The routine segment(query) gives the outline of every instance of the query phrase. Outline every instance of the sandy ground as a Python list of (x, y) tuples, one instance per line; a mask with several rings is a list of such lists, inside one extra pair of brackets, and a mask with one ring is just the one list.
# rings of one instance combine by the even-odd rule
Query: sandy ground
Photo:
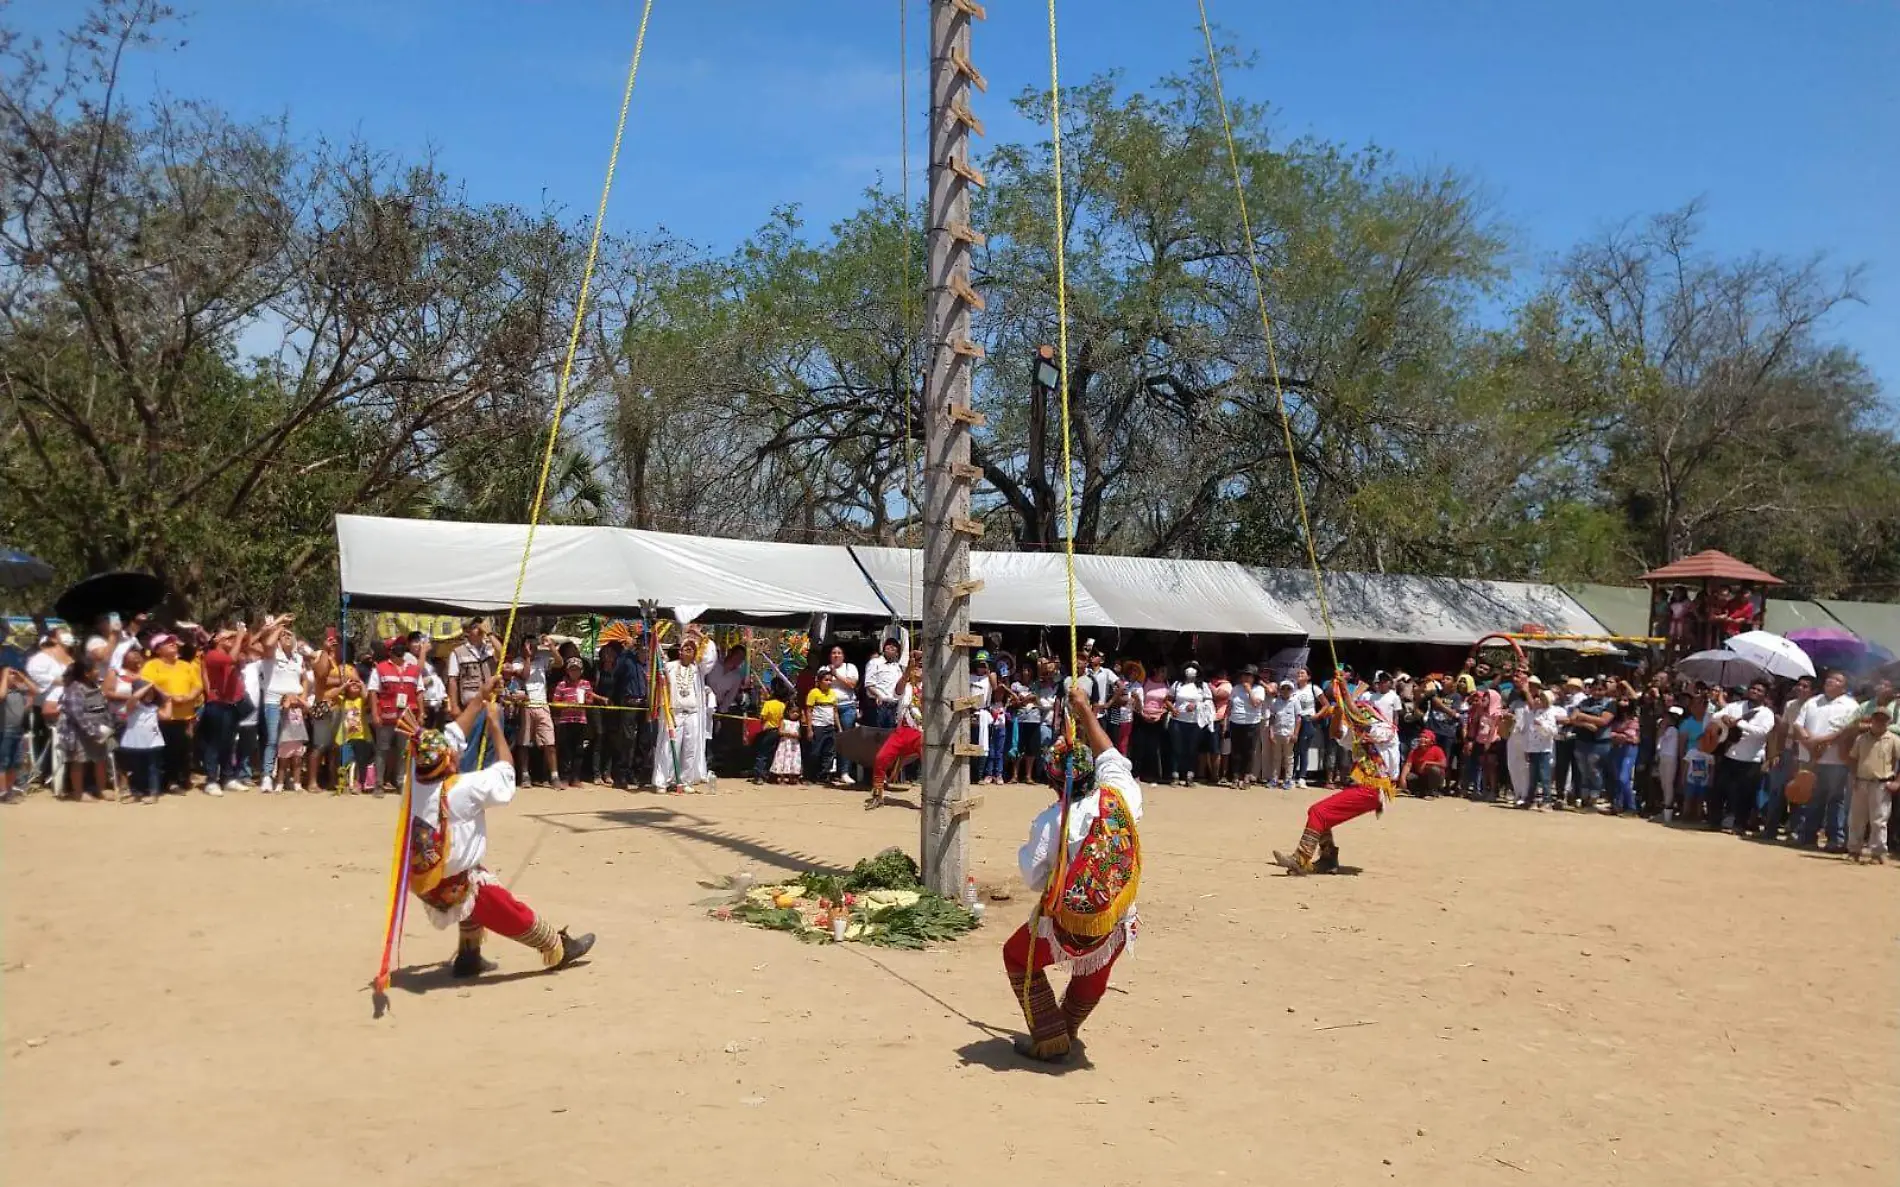
[[(1157, 789), (1147, 809), (1142, 941), (1087, 1031), (1087, 1063), (1059, 1075), (1018, 1066), (1007, 1047), (1018, 1018), (997, 951), (1025, 905), (1019, 896), (962, 945), (924, 953), (826, 947), (707, 918), (697, 880), (751, 868), (845, 865), (888, 844), (916, 845), (914, 811), (867, 813), (846, 793), (729, 784), (720, 794), (667, 798), (602, 790), (532, 791), (492, 817), (491, 865), (541, 912), (601, 933), (591, 961), (554, 975), (537, 972), (526, 949), (492, 940), (502, 971), (470, 986), (441, 974), (453, 940), (413, 914), (392, 1016), (374, 1022), (364, 983), (375, 966), (391, 800), (295, 796), (174, 799), (155, 807), (56, 804), (42, 796), (0, 812), (4, 838), (4, 1180), (17, 1185), (434, 1183), (943, 1184), (1073, 1172), (1083, 1183), (1893, 1184), (1900, 1173), (1899, 868), (1875, 869), (1636, 821), (1522, 814), (1454, 801), (1410, 802), (1341, 832), (1353, 877), (1285, 879), (1261, 859), (1296, 839), (1308, 793)], [(973, 847), (980, 878), (1003, 880), (1036, 795), (989, 787)]]

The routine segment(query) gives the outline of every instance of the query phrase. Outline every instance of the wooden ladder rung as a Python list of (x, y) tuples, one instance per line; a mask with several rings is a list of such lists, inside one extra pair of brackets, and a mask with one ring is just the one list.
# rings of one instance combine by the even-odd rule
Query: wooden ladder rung
[(969, 107), (967, 100), (960, 95), (958, 99), (950, 109), (951, 117), (966, 126), (973, 134), (981, 136), (986, 135), (985, 126)]
[(952, 596), (958, 598), (967, 598), (985, 589), (985, 582), (981, 579), (971, 579), (954, 584), (952, 591)]
[(963, 517), (953, 517), (950, 525), (954, 531), (979, 538), (985, 535), (985, 528), (982, 523)]
[(974, 0), (951, 0), (951, 6), (960, 12), (970, 16), (974, 19), (985, 20), (987, 16), (986, 9)]
[(982, 634), (972, 633), (954, 633), (949, 636), (949, 641), (952, 646), (964, 648), (982, 648), (987, 644)]
[(986, 301), (968, 282), (961, 274), (952, 274), (948, 287), (953, 294), (980, 313), (986, 309)]
[(968, 712), (981, 708), (986, 702), (987, 698), (980, 694), (974, 694), (969, 696), (956, 698), (952, 703), (953, 712)]
[(980, 344), (969, 339), (957, 337), (948, 339), (946, 344), (953, 353), (976, 360), (986, 359), (986, 352)]
[(947, 168), (962, 177), (971, 184), (980, 188), (987, 187), (986, 176), (978, 169), (959, 157), (951, 157), (945, 163)]
[(946, 411), (952, 420), (975, 427), (983, 427), (987, 422), (986, 415), (980, 411), (954, 401), (946, 404)]
[(953, 754), (959, 757), (968, 757), (977, 758), (986, 757), (988, 752), (986, 747), (973, 742), (965, 741), (958, 741), (953, 746)]
[(973, 64), (960, 46), (953, 44), (947, 55), (952, 65), (961, 73), (968, 77), (978, 91), (987, 93), (987, 80)]
[(987, 242), (987, 236), (983, 233), (976, 230), (966, 223), (960, 222), (952, 222), (945, 225), (944, 229), (952, 238), (978, 247), (985, 246)]
[(950, 473), (953, 478), (966, 481), (981, 481), (984, 477), (984, 473), (981, 467), (972, 463), (962, 462), (951, 462), (948, 467)]

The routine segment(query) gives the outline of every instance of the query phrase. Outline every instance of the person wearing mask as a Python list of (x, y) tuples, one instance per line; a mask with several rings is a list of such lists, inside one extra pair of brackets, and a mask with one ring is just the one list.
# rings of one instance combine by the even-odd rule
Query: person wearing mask
[(1170, 686), (1168, 702), (1170, 707), (1169, 740), (1172, 759), (1171, 774), (1173, 784), (1182, 787), (1190, 786), (1195, 776), (1204, 730), (1201, 718), (1204, 706), (1211, 713), (1211, 692), (1201, 680), (1198, 666), (1191, 662), (1183, 667), (1180, 680)]
[(1264, 703), (1263, 710), (1267, 735), (1263, 780), (1268, 787), (1285, 790), (1293, 787), (1295, 763), (1294, 754), (1300, 734), (1300, 704), (1293, 681), (1281, 680), (1275, 690), (1275, 694)]
[(907, 666), (907, 633), (898, 627), (898, 637), (885, 637), (881, 644), (879, 653), (868, 661), (864, 670), (863, 685), (871, 703), (872, 725), (886, 729), (895, 728), (898, 717), (899, 697), (898, 686)]
[(1260, 748), (1263, 740), (1261, 727), (1267, 703), (1264, 687), (1259, 683), (1257, 665), (1247, 664), (1241, 668), (1237, 684), (1233, 688), (1228, 702), (1229, 784), (1244, 789), (1252, 785), (1264, 769)]
[[(366, 686), (370, 698), (379, 790), (399, 790), (405, 777), (408, 758), (407, 735), (397, 727), (405, 713), (419, 713), (421, 672), (419, 664), (409, 652), (409, 638), (399, 635), (388, 639), (386, 657), (376, 663)], [(547, 747), (553, 749), (551, 719), (547, 727)], [(545, 691), (541, 703), (545, 714)], [(545, 665), (542, 686), (545, 690)]]
[(1762, 761), (1767, 739), (1776, 726), (1776, 716), (1769, 704), (1769, 688), (1767, 680), (1756, 680), (1746, 689), (1746, 695), (1719, 710), (1713, 719), (1723, 734), (1715, 749), (1717, 757), (1708, 827), (1712, 830), (1733, 829), (1738, 836), (1746, 836), (1753, 826), (1762, 778)]
[(235, 759), (237, 728), (243, 714), (239, 710), (246, 700), (238, 658), (251, 637), (241, 626), (218, 631), (200, 656), (204, 685), (204, 702), (198, 717), (198, 742), (199, 758), (205, 781), (203, 791), (210, 796), (222, 796), (226, 784), (249, 791), (239, 780)]
[(1293, 681), (1293, 698), (1297, 707), (1298, 727), (1293, 746), (1292, 781), (1303, 786), (1307, 785), (1312, 752), (1319, 743), (1318, 714), (1318, 691), (1311, 681), (1309, 669), (1301, 667), (1296, 670)]
[(1845, 673), (1832, 669), (1824, 677), (1821, 694), (1811, 700), (1797, 718), (1794, 733), (1800, 748), (1800, 760), (1814, 771), (1814, 786), (1808, 803), (1802, 807), (1795, 830), (1794, 843), (1804, 847), (1814, 845), (1825, 829), (1831, 851), (1843, 851), (1846, 843), (1847, 747), (1851, 742), (1850, 731), (1860, 704), (1848, 693)]

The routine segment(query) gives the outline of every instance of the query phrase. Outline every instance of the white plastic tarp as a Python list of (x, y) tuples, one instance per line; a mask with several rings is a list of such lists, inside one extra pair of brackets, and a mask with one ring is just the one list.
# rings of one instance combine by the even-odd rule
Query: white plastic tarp
[[(669, 612), (689, 607), (757, 616), (778, 616), (822, 612), (887, 618), (887, 611), (843, 547), (707, 538), (613, 528), (548, 525), (537, 529), (519, 604), (536, 611), (636, 611), (643, 600), (652, 600)], [(512, 604), (527, 529), (525, 525), (339, 516), (336, 521), (342, 591), (364, 608), (440, 606), (475, 611), (498, 611)]]
[[(985, 584), (971, 599), (971, 622), (980, 624), (1049, 626), (1068, 623), (1066, 570), (1061, 556), (1045, 553), (990, 552), (973, 551), (970, 555), (971, 576)], [(917, 550), (852, 545), (851, 552), (900, 617), (914, 621), (919, 615), (922, 579), (922, 556)], [(1078, 623), (1085, 626), (1117, 626), (1078, 579), (1076, 614)]]
[(1238, 563), (1139, 557), (1089, 555), (1075, 557), (1078, 576), (1112, 621), (1121, 628), (1273, 635), (1306, 635), (1309, 631)]
[[(1360, 641), (1455, 645), (1471, 645), (1488, 634), (1520, 631), (1531, 625), (1555, 634), (1603, 635), (1611, 633), (1568, 594), (1555, 585), (1361, 572), (1326, 572), (1325, 577), (1326, 606), (1335, 637)], [(1254, 568), (1249, 571), (1285, 604), (1312, 636), (1323, 636), (1324, 628), (1310, 570)], [(1558, 643), (1547, 646), (1589, 649), (1587, 645)]]

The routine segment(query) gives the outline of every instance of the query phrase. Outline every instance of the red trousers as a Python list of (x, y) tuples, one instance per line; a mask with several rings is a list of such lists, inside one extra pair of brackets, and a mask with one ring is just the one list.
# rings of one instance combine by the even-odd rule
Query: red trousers
[(1369, 812), (1379, 811), (1381, 804), (1381, 793), (1375, 789), (1355, 784), (1347, 787), (1314, 803), (1309, 810), (1306, 827), (1308, 831), (1324, 835), (1339, 826)]
[(477, 889), (472, 910), (466, 922), (510, 939), (515, 939), (524, 935), (536, 924), (535, 912), (517, 899), (498, 883), (487, 883)]
[(1027, 924), (1019, 927), (1004, 945), (1003, 960), (1008, 977), (1029, 1025), (1031, 1041), (1044, 1050), (1063, 1049), (1105, 994), (1115, 961), (1119, 958), (1119, 950), (1098, 971), (1070, 977), (1063, 998), (1058, 1002), (1043, 970), (1056, 961), (1057, 955), (1048, 939), (1035, 939), (1032, 952), (1031, 934)]
[(923, 736), (919, 730), (906, 723), (900, 723), (887, 738), (880, 748), (874, 760), (872, 785), (874, 789), (883, 787), (892, 769), (901, 770), (905, 763), (918, 757), (921, 753)]

